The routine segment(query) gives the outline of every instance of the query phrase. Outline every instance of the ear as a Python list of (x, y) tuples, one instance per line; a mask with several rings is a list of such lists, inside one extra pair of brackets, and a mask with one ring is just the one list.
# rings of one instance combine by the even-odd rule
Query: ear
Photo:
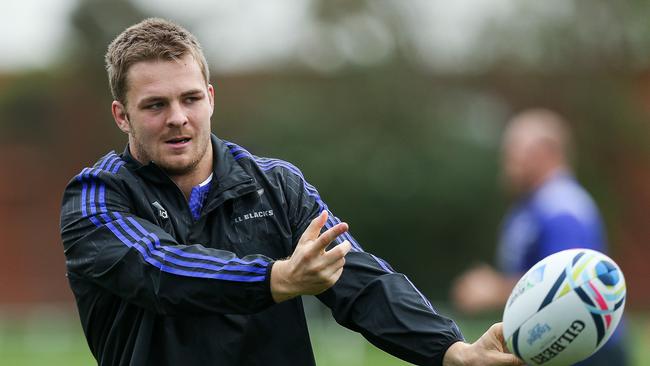
[(208, 84), (208, 93), (210, 105), (211, 107), (210, 116), (212, 116), (214, 109), (214, 88), (212, 84)]
[(112, 113), (114, 119), (119, 129), (126, 133), (130, 133), (130, 124), (128, 118), (128, 114), (125, 106), (121, 102), (114, 100), (111, 105)]

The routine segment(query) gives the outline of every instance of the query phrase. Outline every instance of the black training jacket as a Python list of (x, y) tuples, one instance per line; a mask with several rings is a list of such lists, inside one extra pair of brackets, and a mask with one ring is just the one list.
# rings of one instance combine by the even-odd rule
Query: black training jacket
[[(237, 145), (213, 137), (214, 167), (212, 185), (199, 219), (195, 220), (181, 191), (156, 164), (141, 165), (131, 156), (128, 148), (120, 155), (111, 152), (71, 180), (64, 193), (61, 216), (61, 233), (66, 258), (67, 276), (78, 306), (82, 326), (90, 348), (99, 365), (314, 365), (314, 360), (301, 299), (297, 298), (278, 304), (271, 299), (269, 277), (273, 261), (290, 256), (303, 231), (326, 205), (296, 167), (284, 161), (257, 157)], [(330, 310), (338, 323), (361, 334), (380, 349), (415, 364), (440, 365), (446, 348), (463, 337), (454, 322), (438, 314), (405, 275), (394, 272), (386, 262), (364, 251), (348, 233), (338, 238), (338, 242), (348, 239), (353, 245), (340, 278), (332, 288), (317, 296)], [(331, 213), (328, 228), (340, 221)]]

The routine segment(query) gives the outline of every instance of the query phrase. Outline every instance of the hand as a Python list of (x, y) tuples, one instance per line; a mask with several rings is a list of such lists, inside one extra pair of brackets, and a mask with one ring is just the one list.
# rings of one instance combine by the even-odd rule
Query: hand
[(493, 324), (474, 344), (469, 344), (462, 342), (457, 342), (448, 348), (443, 359), (443, 366), (523, 366), (524, 362), (508, 352), (503, 336), (502, 323)]
[(473, 314), (487, 310), (494, 310), (502, 308), (505, 304), (512, 289), (516, 283), (517, 279), (504, 276), (486, 264), (482, 264), (469, 270), (460, 276), (455, 282), (452, 289), (452, 299), (456, 307), (461, 311), (469, 314)]
[(320, 231), (328, 219), (327, 211), (323, 211), (318, 217), (313, 220), (302, 235), (293, 253), (289, 259), (275, 262), (271, 272), (271, 290), (274, 301), (278, 303), (303, 294), (315, 295), (323, 292), (335, 284), (341, 275), (345, 261), (345, 256), (351, 248), (351, 244), (346, 240), (328, 251), (324, 250), (334, 239), (348, 230), (348, 225), (344, 223), (337, 224), (320, 235)]

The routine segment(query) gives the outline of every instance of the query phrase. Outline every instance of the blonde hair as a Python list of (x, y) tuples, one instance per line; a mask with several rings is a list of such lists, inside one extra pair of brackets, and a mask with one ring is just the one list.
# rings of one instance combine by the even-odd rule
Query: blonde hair
[(126, 29), (113, 40), (109, 45), (105, 56), (106, 68), (108, 75), (111, 92), (114, 99), (126, 105), (126, 94), (128, 90), (127, 74), (130, 67), (137, 62), (157, 60), (177, 60), (188, 54), (192, 55), (200, 67), (206, 84), (209, 82), (209, 72), (208, 65), (199, 43), (195, 36), (184, 28), (170, 21), (158, 18), (148, 18)]

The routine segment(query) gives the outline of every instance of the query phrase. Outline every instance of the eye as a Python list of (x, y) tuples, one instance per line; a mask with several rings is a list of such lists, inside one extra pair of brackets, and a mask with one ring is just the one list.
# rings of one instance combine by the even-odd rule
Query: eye
[(199, 98), (201, 97), (194, 96), (190, 96), (185, 99), (187, 104), (188, 103), (191, 104), (201, 99)]
[(158, 110), (165, 106), (163, 102), (154, 102), (156, 103), (152, 103), (145, 106), (145, 109), (152, 110)]

